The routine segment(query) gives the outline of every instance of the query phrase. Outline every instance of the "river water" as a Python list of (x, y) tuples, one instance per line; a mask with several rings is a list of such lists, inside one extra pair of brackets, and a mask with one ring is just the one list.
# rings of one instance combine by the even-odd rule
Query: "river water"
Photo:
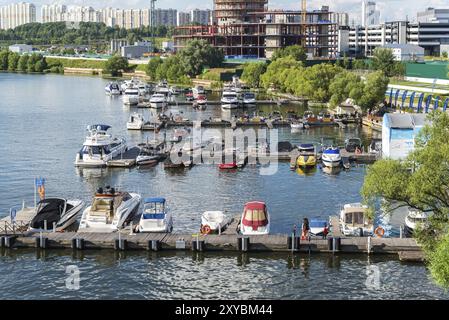
[[(129, 132), (125, 128), (130, 113), (139, 110), (123, 106), (120, 97), (109, 97), (104, 94), (105, 80), (100, 78), (52, 75), (27, 75), (0, 73), (0, 215), (6, 215), (11, 207), (20, 207), (23, 201), (31, 207), (33, 203), (33, 177), (46, 177), (47, 195), (81, 199), (89, 203), (94, 192), (100, 186), (110, 185), (138, 193), (145, 197), (162, 196), (166, 198), (174, 217), (174, 232), (198, 232), (201, 212), (208, 210), (224, 210), (234, 215), (241, 211), (245, 202), (252, 200), (264, 200), (270, 209), (273, 233), (287, 233), (306, 216), (327, 218), (330, 214), (336, 214), (341, 204), (361, 201), (359, 193), (366, 170), (366, 166), (358, 166), (331, 176), (320, 169), (307, 174), (290, 170), (288, 162), (280, 163), (274, 175), (259, 175), (260, 167), (250, 166), (231, 172), (220, 172), (215, 165), (198, 165), (189, 169), (172, 171), (164, 170), (161, 165), (146, 169), (75, 169), (73, 162), (85, 138), (85, 129), (88, 124), (103, 123), (111, 125), (113, 134), (126, 137), (131, 146), (153, 138), (153, 133)], [(446, 294), (432, 283), (424, 266), (399, 263), (394, 257), (369, 259), (365, 256), (330, 257), (323, 255), (298, 257), (293, 259), (287, 255), (219, 255), (163, 254), (151, 255), (132, 253), (120, 257), (109, 251), (87, 253), (82, 257), (72, 257), (66, 253), (48, 252), (43, 256), (35, 252), (14, 252), (5, 251), (0, 258), (0, 298), (275, 298), (296, 299), (319, 298), (403, 298), (448, 298)], [(341, 145), (346, 137), (359, 136), (366, 143), (377, 136), (367, 129), (351, 126), (344, 129), (331, 127), (310, 129), (299, 133), (291, 133), (289, 128), (279, 128), (279, 139), (299, 143), (326, 141)], [(176, 107), (186, 118), (195, 119), (227, 117), (219, 106), (209, 106), (206, 111), (195, 111), (190, 107)], [(81, 290), (69, 291), (64, 285), (65, 269), (68, 265), (76, 265), (81, 271)], [(380, 270), (381, 286), (373, 289), (366, 285), (367, 271), (374, 267)], [(300, 113), (305, 110), (298, 106), (288, 105), (281, 108), (274, 106), (263, 106), (259, 109), (267, 114), (276, 111), (294, 110)], [(149, 110), (140, 110), (147, 118)]]

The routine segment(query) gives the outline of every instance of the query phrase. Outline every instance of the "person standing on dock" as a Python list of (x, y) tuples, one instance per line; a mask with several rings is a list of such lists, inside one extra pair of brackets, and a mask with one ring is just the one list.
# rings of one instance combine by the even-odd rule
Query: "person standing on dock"
[(308, 218), (304, 218), (303, 220), (302, 231), (301, 240), (304, 240), (308, 238), (309, 234), (310, 226), (309, 227), (309, 222)]

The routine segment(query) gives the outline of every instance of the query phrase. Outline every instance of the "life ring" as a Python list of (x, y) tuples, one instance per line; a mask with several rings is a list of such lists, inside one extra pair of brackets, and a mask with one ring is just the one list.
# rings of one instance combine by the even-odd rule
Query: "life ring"
[(201, 233), (204, 234), (209, 234), (211, 231), (211, 229), (209, 225), (203, 225), (201, 228)]
[(382, 227), (378, 226), (375, 230), (374, 232), (377, 237), (382, 238), (384, 236), (385, 232), (385, 231)]

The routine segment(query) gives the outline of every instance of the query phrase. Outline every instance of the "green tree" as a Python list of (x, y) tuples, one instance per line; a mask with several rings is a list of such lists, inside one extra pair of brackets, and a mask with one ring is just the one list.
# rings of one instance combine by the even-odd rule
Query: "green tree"
[(11, 52), (10, 53), (8, 57), (8, 70), (11, 71), (16, 71), (18, 68), (18, 64), (20, 57), (19, 53)]
[(275, 60), (268, 65), (267, 70), (261, 77), (260, 80), (263, 87), (267, 89), (271, 87), (274, 87), (283, 91), (287, 90), (287, 85), (286, 81), (288, 74), (288, 72), (292, 72), (296, 69), (301, 68), (301, 63), (296, 60), (291, 56), (280, 58)]
[(107, 60), (103, 71), (105, 73), (110, 74), (113, 76), (119, 76), (122, 72), (123, 71), (127, 71), (129, 68), (129, 64), (127, 59), (118, 55), (115, 55)]
[(307, 58), (307, 55), (303, 47), (299, 45), (293, 45), (287, 47), (278, 49), (274, 52), (271, 60), (274, 61), (280, 58), (284, 58), (290, 56), (294, 58), (297, 61), (305, 62)]
[(387, 91), (389, 82), (389, 78), (382, 73), (384, 72), (378, 71), (368, 75), (364, 87), (363, 94), (358, 101), (358, 104), (365, 110), (376, 107), (379, 104), (385, 100), (385, 92)]
[(8, 70), (8, 63), (9, 51), (5, 50), (1, 50), (3, 51), (0, 51), (0, 70)]
[(18, 70), (24, 72), (26, 72), (28, 68), (28, 63), (29, 55), (25, 54), (21, 56), (18, 63)]
[(242, 80), (246, 82), (250, 87), (257, 88), (260, 86), (261, 80), (261, 76), (265, 73), (267, 68), (267, 64), (264, 62), (253, 62), (245, 64), (242, 75)]
[(224, 60), (223, 52), (219, 49), (211, 46), (206, 40), (193, 40), (189, 41), (185, 48), (178, 53), (180, 60), (187, 75), (191, 77), (201, 74), (205, 67), (215, 68), (220, 66)]
[(443, 51), (442, 53), (442, 57), (444, 58), (448, 58), (448, 52), (447, 51)]
[(357, 103), (363, 95), (364, 88), (364, 84), (360, 77), (351, 72), (345, 71), (336, 76), (332, 81), (329, 87), (329, 93), (331, 96), (330, 100), (330, 104), (334, 107), (340, 104), (348, 98), (352, 98)]
[(156, 76), (156, 72), (159, 65), (163, 64), (163, 60), (159, 57), (155, 57), (150, 59), (146, 67), (146, 73), (150, 78), (152, 80), (159, 80)]
[(36, 67), (37, 62), (41, 59), (40, 58), (37, 54), (34, 53), (29, 56), (29, 57), (27, 65), (27, 72), (37, 72)]
[(449, 260), (447, 255), (449, 251), (448, 241), (449, 219), (449, 172), (448, 168), (449, 158), (449, 115), (438, 110), (427, 116), (432, 125), (426, 125), (420, 132), (415, 140), (415, 150), (409, 154), (405, 161), (387, 159), (378, 161), (372, 166), (368, 170), (361, 192), (364, 201), (373, 208), (379, 199), (383, 199), (388, 212), (396, 208), (406, 206), (423, 211), (431, 211), (432, 215), (428, 222), (420, 227), (414, 235), (422, 246), (430, 265), (431, 275), (441, 285), (448, 286), (448, 280)]
[(395, 65), (396, 63), (392, 50), (387, 48), (375, 48), (374, 53), (372, 61), (372, 66), (374, 70), (378, 70), (383, 72), (386, 76), (393, 76), (395, 73)]
[(364, 60), (362, 59), (357, 59), (353, 61), (353, 69), (364, 70), (368, 68)]

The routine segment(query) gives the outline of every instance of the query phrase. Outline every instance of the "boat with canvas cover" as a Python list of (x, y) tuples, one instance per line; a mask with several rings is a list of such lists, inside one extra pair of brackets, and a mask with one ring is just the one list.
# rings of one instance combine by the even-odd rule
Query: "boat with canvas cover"
[(85, 203), (81, 200), (69, 200), (62, 198), (48, 198), (40, 201), (37, 205), (35, 215), (31, 221), (29, 230), (35, 232), (49, 232), (53, 231), (53, 226), (55, 226), (55, 232), (63, 231), (77, 221), (80, 217)]
[(253, 201), (245, 204), (243, 212), (241, 218), (239, 226), (239, 230), (241, 234), (246, 235), (265, 235), (269, 234), (270, 228), (270, 219), (268, 211), (265, 203), (260, 201)]
[(139, 224), (138, 228), (139, 232), (159, 232), (163, 233), (172, 232), (173, 228), (173, 221), (172, 216), (167, 207), (165, 198), (145, 198), (144, 201), (144, 207), (142, 215)]

